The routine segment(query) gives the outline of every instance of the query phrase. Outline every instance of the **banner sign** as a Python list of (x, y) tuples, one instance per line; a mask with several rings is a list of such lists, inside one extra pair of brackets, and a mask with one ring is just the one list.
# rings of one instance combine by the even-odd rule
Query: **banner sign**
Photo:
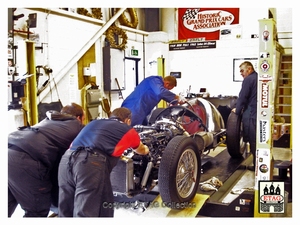
[(239, 24), (239, 8), (178, 8), (178, 39), (180, 40), (194, 38), (202, 38), (205, 40), (219, 40), (220, 34), (220, 26), (226, 25)]
[(169, 51), (178, 50), (188, 50), (199, 49), (216, 48), (216, 41), (205, 41), (201, 42), (187, 42), (173, 43), (169, 44)]

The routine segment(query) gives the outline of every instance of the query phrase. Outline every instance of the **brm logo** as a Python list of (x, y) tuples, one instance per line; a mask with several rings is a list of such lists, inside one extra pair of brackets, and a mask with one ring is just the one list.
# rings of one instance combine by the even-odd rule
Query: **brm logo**
[(262, 89), (261, 98), (261, 108), (268, 108), (269, 106), (269, 86), (267, 82), (262, 82), (262, 86), (261, 91)]

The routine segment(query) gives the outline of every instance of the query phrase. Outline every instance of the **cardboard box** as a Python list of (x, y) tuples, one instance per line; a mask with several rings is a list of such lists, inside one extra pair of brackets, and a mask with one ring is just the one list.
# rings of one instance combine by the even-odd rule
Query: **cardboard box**
[(291, 124), (289, 123), (285, 123), (281, 125), (281, 135), (286, 134), (290, 134), (290, 130)]
[(278, 140), (280, 138), (281, 134), (281, 127), (283, 123), (273, 123), (273, 131), (272, 136), (273, 140)]

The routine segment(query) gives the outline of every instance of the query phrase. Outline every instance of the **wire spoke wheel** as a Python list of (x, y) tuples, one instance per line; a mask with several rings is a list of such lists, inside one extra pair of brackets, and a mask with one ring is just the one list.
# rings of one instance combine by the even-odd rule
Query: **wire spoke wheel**
[[(171, 208), (176, 209), (182, 209), (186, 207), (193, 199), (196, 195), (199, 184), (201, 173), (201, 155), (196, 143), (194, 139), (190, 137), (184, 136), (176, 136), (170, 141), (164, 151), (159, 169), (158, 179), (159, 183), (159, 191), (163, 201), (165, 205)], [(200, 150), (204, 146), (200, 146)]]
[(195, 152), (191, 149), (187, 149), (182, 155), (179, 160), (178, 165), (176, 177), (176, 182), (177, 190), (179, 194), (182, 198), (185, 198), (189, 196), (193, 190), (195, 184), (198, 168), (197, 158)]

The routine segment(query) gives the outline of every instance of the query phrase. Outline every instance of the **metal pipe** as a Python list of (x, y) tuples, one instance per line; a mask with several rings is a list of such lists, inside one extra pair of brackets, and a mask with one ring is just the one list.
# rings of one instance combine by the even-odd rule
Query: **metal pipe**
[(134, 33), (140, 34), (146, 36), (150, 35), (148, 34), (150, 33), (145, 31), (139, 30), (125, 26), (121, 25), (119, 25), (120, 28), (127, 31)]
[(49, 14), (61, 16), (69, 18), (83, 21), (92, 23), (97, 24), (103, 25), (105, 22), (105, 21), (98, 19), (90, 17), (76, 13), (60, 9), (54, 8), (27, 8), (27, 9), (35, 11), (37, 11)]
[(153, 162), (148, 162), (148, 164), (143, 177), (141, 184), (141, 185), (143, 189), (146, 185), (151, 171), (153, 167)]

